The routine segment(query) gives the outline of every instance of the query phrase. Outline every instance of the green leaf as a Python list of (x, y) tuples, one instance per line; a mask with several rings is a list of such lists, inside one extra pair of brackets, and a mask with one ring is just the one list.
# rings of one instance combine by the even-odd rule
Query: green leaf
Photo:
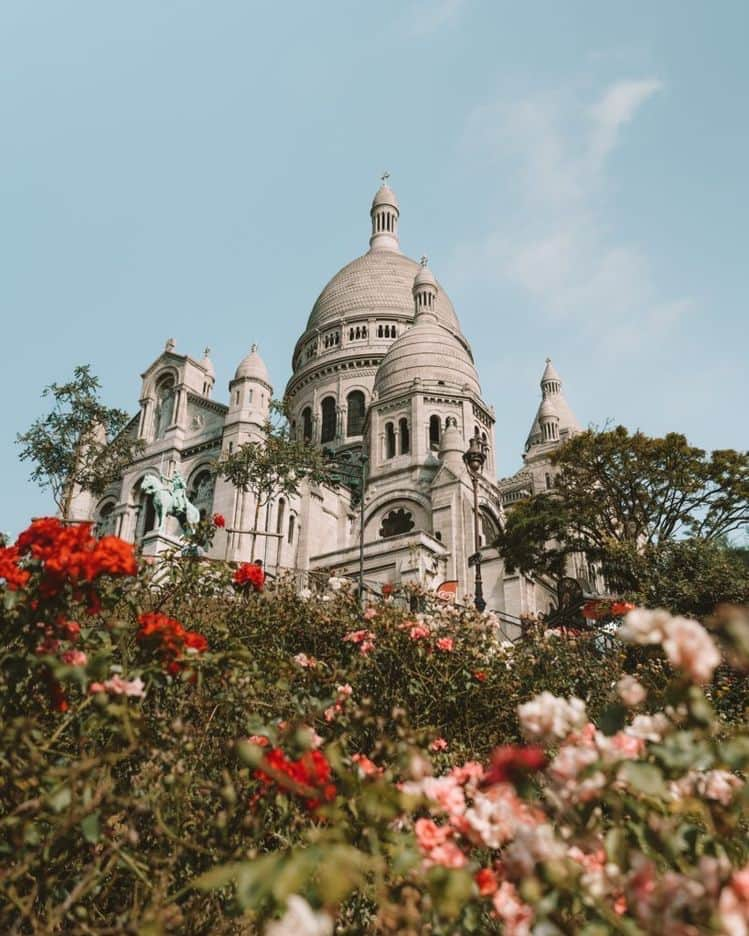
[(628, 709), (623, 705), (618, 702), (607, 707), (601, 714), (599, 721), (599, 726), (604, 735), (611, 736), (615, 734), (624, 727), (628, 714)]
[(667, 791), (661, 771), (654, 765), (632, 761), (623, 763), (619, 771), (619, 777), (624, 780), (632, 788), (638, 792), (651, 796), (665, 796)]
[(237, 745), (237, 752), (241, 761), (251, 767), (259, 767), (263, 760), (264, 756), (264, 750), (261, 746), (244, 741), (240, 741)]
[(721, 744), (719, 750), (720, 755), (723, 761), (732, 769), (744, 769), (749, 762), (749, 736), (737, 736)]
[(84, 837), (87, 842), (94, 844), (100, 839), (100, 813), (98, 810), (87, 815), (81, 822), (81, 829)]
[(47, 796), (47, 800), (48, 804), (53, 811), (58, 813), (64, 810), (70, 805), (72, 798), (71, 789), (67, 786), (61, 786), (55, 791)]
[(695, 686), (689, 688), (688, 697), (688, 702), (690, 714), (699, 724), (706, 725), (712, 724), (715, 718), (715, 714), (703, 691)]
[(203, 874), (193, 881), (193, 887), (202, 891), (206, 891), (223, 888), (234, 882), (237, 877), (239, 870), (243, 867), (243, 863), (237, 862), (216, 866)]
[(627, 833), (625, 829), (621, 827), (612, 827), (607, 833), (605, 839), (605, 850), (608, 861), (615, 864), (619, 867), (625, 869), (627, 866)]

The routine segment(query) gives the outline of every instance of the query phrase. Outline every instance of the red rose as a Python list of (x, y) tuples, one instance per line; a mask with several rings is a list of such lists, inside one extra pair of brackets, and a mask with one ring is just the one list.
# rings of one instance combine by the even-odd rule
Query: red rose
[(225, 519), (223, 515), (219, 513), (214, 513), (212, 519), (213, 525), (218, 528), (225, 528)]
[(29, 576), (28, 570), (18, 567), (20, 557), (29, 557), (41, 565), (39, 588), (40, 596), (45, 599), (56, 598), (67, 585), (73, 586), (73, 598), (87, 603), (90, 613), (96, 613), (100, 607), (100, 601), (94, 587), (94, 581), (102, 575), (134, 575), (137, 571), (134, 546), (114, 536), (106, 536), (98, 540), (91, 533), (92, 525), (88, 523), (67, 525), (55, 518), (36, 519), (18, 538), (15, 546), (0, 550), (0, 575), (11, 589), (25, 586)]
[[(301, 797), (306, 807), (312, 811), (335, 798), (337, 791), (335, 786), (331, 781), (331, 767), (324, 754), (316, 750), (305, 753), (297, 760), (293, 761), (279, 748), (273, 748), (265, 754), (264, 762), (275, 776), (267, 773), (261, 768), (255, 771), (255, 778), (262, 783), (265, 792), (275, 787)], [(280, 775), (285, 775), (291, 782), (286, 786)], [(305, 787), (304, 791), (296, 788)]]
[(208, 643), (204, 636), (196, 632), (186, 630), (179, 622), (159, 612), (150, 612), (139, 616), (139, 629), (136, 635), (137, 642), (149, 645), (160, 655), (167, 671), (172, 675), (177, 675), (182, 669), (181, 659), (187, 649), (200, 653), (208, 650)]
[(482, 670), (476, 670), (473, 675), (476, 680), (483, 683), (487, 680), (487, 674)]
[(265, 575), (261, 566), (254, 563), (243, 563), (235, 572), (233, 578), (234, 583), (239, 586), (246, 586), (258, 592), (262, 592), (264, 587)]
[(490, 785), (509, 782), (514, 783), (527, 775), (544, 769), (547, 763), (547, 756), (541, 747), (533, 746), (527, 747), (511, 745), (505, 745), (494, 750), (492, 757), (491, 764), (482, 781), (484, 785)]
[(474, 880), (478, 887), (480, 896), (489, 896), (495, 893), (498, 888), (498, 881), (496, 873), (491, 868), (482, 868), (474, 875)]

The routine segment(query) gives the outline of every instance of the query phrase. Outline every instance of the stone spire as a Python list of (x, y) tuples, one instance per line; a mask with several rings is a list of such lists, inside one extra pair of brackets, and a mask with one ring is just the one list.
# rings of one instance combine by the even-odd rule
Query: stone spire
[(561, 393), (561, 389), (562, 383), (561, 378), (554, 367), (551, 358), (547, 357), (545, 369), (541, 379), (540, 385), (542, 390), (543, 397), (545, 398), (552, 395)]
[(421, 266), (415, 277), (412, 289), (415, 306), (415, 321), (419, 321), (426, 317), (437, 320), (436, 311), (436, 303), (438, 291), (438, 286), (435, 278), (428, 266), (428, 260), (427, 256), (422, 256), (420, 262)]
[(562, 380), (550, 358), (546, 358), (545, 367), (540, 383), (542, 398), (525, 446), (526, 453), (533, 445), (562, 441), (580, 430), (580, 426), (562, 391)]
[(382, 176), (382, 185), (376, 193), (373, 200), (370, 212), (372, 227), (370, 239), (370, 250), (387, 250), (400, 252), (398, 233), (399, 207), (397, 198), (388, 185), (389, 173), (385, 172)]

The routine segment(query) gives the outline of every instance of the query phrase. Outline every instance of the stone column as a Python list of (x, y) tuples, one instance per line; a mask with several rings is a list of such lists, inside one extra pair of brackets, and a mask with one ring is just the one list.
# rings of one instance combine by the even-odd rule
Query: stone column
[(425, 411), (423, 395), (420, 393), (416, 393), (412, 396), (411, 407), (411, 447), (413, 455), (413, 459), (416, 463), (420, 463), (424, 461), (428, 448), (428, 434), (429, 430), (428, 423), (425, 418)]

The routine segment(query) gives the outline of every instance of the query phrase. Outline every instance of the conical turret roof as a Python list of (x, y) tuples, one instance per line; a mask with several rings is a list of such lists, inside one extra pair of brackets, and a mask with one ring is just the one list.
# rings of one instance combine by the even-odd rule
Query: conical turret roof
[(562, 440), (580, 430), (581, 428), (562, 391), (562, 380), (552, 363), (550, 358), (547, 358), (545, 368), (541, 380), (543, 391), (542, 399), (537, 410), (525, 447), (526, 451), (534, 445), (544, 442), (540, 419), (554, 414), (559, 420), (559, 435)]

